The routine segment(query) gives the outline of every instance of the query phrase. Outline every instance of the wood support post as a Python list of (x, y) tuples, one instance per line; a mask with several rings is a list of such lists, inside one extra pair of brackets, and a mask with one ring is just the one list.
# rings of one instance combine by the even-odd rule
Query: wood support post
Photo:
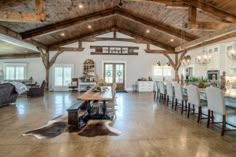
[[(45, 0), (35, 0), (35, 8), (33, 12), (25, 11), (21, 12), (7, 11), (0, 11), (0, 21), (17, 22), (41, 22), (45, 20), (47, 15), (45, 12)], [(1, 1), (0, 3), (2, 3)]]
[(56, 60), (58, 56), (62, 53), (64, 52), (61, 50), (60, 50), (50, 59), (49, 53), (48, 49), (47, 51), (42, 50), (44, 49), (38, 48), (39, 52), (40, 50), (40, 55), (42, 59), (46, 72), (46, 78), (45, 76), (46, 82), (46, 90), (48, 90), (49, 86), (49, 71), (51, 67), (52, 67)]
[(117, 33), (115, 29), (113, 33), (113, 38), (116, 39), (117, 37)]
[(151, 44), (147, 43), (147, 50), (150, 50), (150, 45)]
[(176, 55), (175, 53), (175, 62), (173, 61), (171, 57), (167, 54), (162, 54), (168, 58), (170, 64), (174, 70), (175, 72), (175, 80), (178, 80), (179, 79), (178, 72), (179, 69), (181, 65), (181, 61), (187, 52), (186, 50), (185, 52), (183, 52), (180, 56), (179, 58), (177, 53)]

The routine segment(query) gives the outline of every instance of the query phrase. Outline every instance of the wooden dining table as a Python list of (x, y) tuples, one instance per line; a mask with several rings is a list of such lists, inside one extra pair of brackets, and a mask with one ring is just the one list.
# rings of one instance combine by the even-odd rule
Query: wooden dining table
[[(95, 87), (94, 87), (90, 89), (86, 92), (78, 97), (79, 100), (83, 100), (86, 101), (87, 105), (87, 107), (88, 117), (86, 118), (93, 119), (110, 119), (110, 118), (107, 114), (106, 103), (107, 101), (111, 101), (113, 100), (113, 96), (112, 87), (110, 86), (104, 86), (100, 88), (104, 89), (100, 92), (93, 91)], [(91, 111), (93, 104), (94, 101), (102, 101), (103, 106), (102, 107), (103, 112), (104, 113), (100, 114), (91, 115)]]

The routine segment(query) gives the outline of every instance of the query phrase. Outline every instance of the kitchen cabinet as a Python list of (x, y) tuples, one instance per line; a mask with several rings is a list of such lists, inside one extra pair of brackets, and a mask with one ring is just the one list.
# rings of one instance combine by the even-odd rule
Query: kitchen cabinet
[(138, 81), (138, 92), (153, 92), (153, 89), (154, 85), (153, 81)]

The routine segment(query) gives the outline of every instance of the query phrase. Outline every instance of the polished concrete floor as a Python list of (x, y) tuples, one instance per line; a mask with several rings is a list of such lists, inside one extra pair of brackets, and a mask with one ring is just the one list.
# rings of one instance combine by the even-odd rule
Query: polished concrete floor
[(56, 93), (46, 93), (45, 97), (37, 98), (28, 98), (24, 96), (19, 97), (15, 105), (0, 108), (0, 157), (91, 157), (124, 157), (128, 156), (135, 157), (147, 157), (151, 156), (156, 157), (162, 156), (171, 157), (217, 157), (236, 156), (236, 132), (227, 132), (224, 137), (220, 137), (220, 130), (213, 128), (207, 129), (205, 119), (199, 125), (193, 116), (188, 120), (185, 115), (181, 115), (179, 111), (173, 111), (165, 105), (159, 104), (153, 100), (153, 94), (147, 93), (123, 93), (117, 94), (117, 117), (114, 123), (114, 127), (118, 129), (122, 132), (120, 136), (113, 136), (93, 137), (91, 138), (79, 136), (75, 133), (65, 133), (55, 138), (44, 140), (38, 140), (31, 136), (23, 137), (22, 135), (25, 131), (37, 128), (47, 123), (48, 120), (64, 113), (69, 106), (75, 102), (78, 93), (60, 92)]

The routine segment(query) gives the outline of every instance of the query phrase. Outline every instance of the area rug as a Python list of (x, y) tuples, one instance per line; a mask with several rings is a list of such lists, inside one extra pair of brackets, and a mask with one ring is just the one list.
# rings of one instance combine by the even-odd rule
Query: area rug
[(68, 125), (67, 123), (68, 115), (66, 114), (57, 117), (51, 120), (45, 125), (39, 128), (25, 132), (23, 135), (24, 136), (33, 136), (38, 139), (47, 139), (55, 137), (67, 131)]
[[(23, 135), (24, 136), (33, 136), (38, 139), (48, 139), (53, 138), (60, 135), (65, 132), (69, 132), (69, 126), (67, 122), (68, 116), (67, 114), (66, 114), (49, 121), (47, 124), (39, 128), (25, 132)], [(78, 132), (79, 137), (80, 136), (90, 137), (103, 136), (117, 136), (122, 133), (121, 132), (111, 126), (112, 125), (112, 121), (110, 120), (88, 120), (85, 125), (84, 125), (75, 132)]]
[(109, 120), (89, 120), (84, 128), (81, 129), (78, 134), (81, 136), (91, 137), (100, 136), (117, 136), (122, 133), (120, 131), (116, 129), (111, 127), (110, 124), (113, 122)]

